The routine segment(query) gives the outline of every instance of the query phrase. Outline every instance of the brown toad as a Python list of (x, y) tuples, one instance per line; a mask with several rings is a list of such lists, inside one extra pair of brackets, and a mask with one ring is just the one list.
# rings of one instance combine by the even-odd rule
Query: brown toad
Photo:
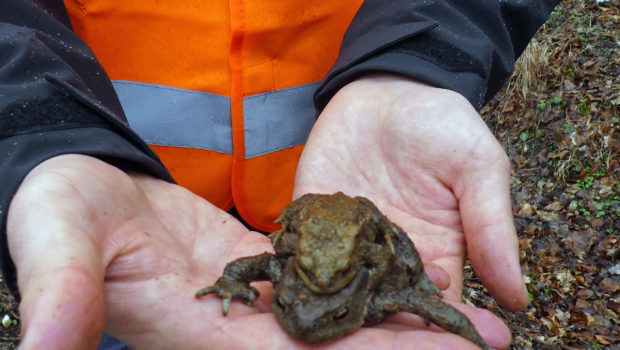
[(340, 192), (332, 195), (307, 194), (286, 207), (277, 221), (282, 224), (282, 229), (270, 235), (276, 254), (264, 253), (256, 256), (241, 258), (228, 264), (215, 285), (197, 291), (196, 298), (211, 293), (223, 296), (222, 311), (226, 316), (231, 298), (242, 298), (250, 305), (259, 292), (248, 284), (253, 281), (270, 280), (274, 287), (273, 311), (279, 323), (291, 337), (307, 343), (321, 343), (334, 340), (352, 332), (363, 326), (379, 323), (392, 314), (403, 311), (417, 314), (427, 321), (466, 338), (485, 349), (489, 349), (467, 317), (449, 305), (433, 296), (441, 297), (441, 293), (430, 281), (424, 272), (421, 260), (413, 244), (404, 231), (387, 219), (368, 199), (361, 197), (351, 198)]

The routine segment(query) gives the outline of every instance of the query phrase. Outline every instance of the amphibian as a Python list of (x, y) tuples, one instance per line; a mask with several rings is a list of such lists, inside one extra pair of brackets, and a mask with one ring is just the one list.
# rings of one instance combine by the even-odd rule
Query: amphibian
[(467, 317), (439, 299), (442, 295), (425, 274), (421, 260), (413, 244), (404, 231), (385, 217), (369, 199), (361, 197), (351, 198), (340, 192), (332, 195), (307, 194), (287, 206), (276, 222), (282, 223), (282, 228), (270, 235), (276, 254), (266, 253), (233, 261), (226, 266), (223, 274), (214, 285), (197, 291), (196, 298), (212, 293), (223, 297), (222, 310), (226, 316), (231, 298), (240, 298), (250, 305), (259, 292), (248, 283), (259, 280), (270, 280), (274, 287), (273, 313), (283, 329), (295, 339), (312, 344), (332, 341), (367, 325), (379, 323), (396, 312), (412, 312), (450, 332), (461, 335), (485, 349), (489, 349)]

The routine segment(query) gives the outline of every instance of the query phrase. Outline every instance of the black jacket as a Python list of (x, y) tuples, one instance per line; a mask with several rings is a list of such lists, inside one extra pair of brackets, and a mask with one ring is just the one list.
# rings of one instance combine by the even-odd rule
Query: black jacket
[[(46, 159), (62, 154), (75, 153), (93, 156), (126, 170), (138, 170), (169, 181), (173, 180), (157, 157), (129, 127), (120, 104), (109, 79), (88, 48), (73, 32), (63, 2), (59, 0), (0, 0), (0, 180), (0, 268), (11, 289), (15, 291), (15, 275), (6, 240), (6, 217), (11, 199), (21, 182), (31, 169)], [(542, 24), (559, 0), (433, 0), (415, 1), (369, 0), (363, 4), (345, 35), (338, 60), (315, 93), (315, 104), (320, 111), (340, 88), (360, 75), (380, 71), (397, 73), (461, 93), (476, 107), (480, 108), (496, 93), (512, 71), (514, 63), (538, 27)]]

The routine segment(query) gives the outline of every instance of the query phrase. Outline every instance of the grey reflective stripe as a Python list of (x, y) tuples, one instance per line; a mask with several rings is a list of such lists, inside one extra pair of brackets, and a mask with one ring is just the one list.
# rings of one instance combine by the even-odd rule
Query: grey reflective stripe
[(244, 108), (244, 123), (246, 158), (252, 158), (286, 148), (300, 145), (305, 143), (316, 120), (316, 114), (312, 97), (319, 83), (315, 83), (256, 95), (245, 98), (243, 104)]
[(148, 84), (125, 81), (112, 81), (131, 127), (149, 144), (163, 146), (169, 146), (202, 149), (231, 154), (233, 153), (231, 120), (230, 113), (230, 99), (224, 96), (152, 84)]
[[(151, 84), (122, 81), (113, 81), (114, 86), (132, 128), (148, 143), (154, 145), (182, 147), (209, 150), (229, 154), (233, 154), (230, 108), (230, 99), (224, 96)], [(251, 96), (244, 99), (244, 129), (246, 158), (251, 158), (305, 143), (316, 118), (312, 97), (318, 83), (314, 83)]]

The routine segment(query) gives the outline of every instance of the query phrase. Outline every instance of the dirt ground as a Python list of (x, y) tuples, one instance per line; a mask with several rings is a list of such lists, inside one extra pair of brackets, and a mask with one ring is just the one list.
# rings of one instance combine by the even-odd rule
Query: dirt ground
[[(514, 74), (498, 96), (482, 110), (482, 116), (505, 148), (513, 165), (511, 184), (515, 222), (519, 238), (522, 268), (530, 295), (530, 304), (525, 311), (513, 313), (502, 309), (495, 303), (467, 264), (464, 302), (490, 309), (503, 319), (512, 331), (513, 339), (512, 349), (620, 349), (619, 323), (620, 305), (620, 128), (620, 31), (618, 27), (620, 10), (619, 1), (584, 0), (566, 0), (559, 6), (536, 36), (518, 62)], [(19, 342), (19, 314), (13, 299), (3, 285), (0, 291), (3, 325), (0, 329), (0, 349), (14, 349)]]

